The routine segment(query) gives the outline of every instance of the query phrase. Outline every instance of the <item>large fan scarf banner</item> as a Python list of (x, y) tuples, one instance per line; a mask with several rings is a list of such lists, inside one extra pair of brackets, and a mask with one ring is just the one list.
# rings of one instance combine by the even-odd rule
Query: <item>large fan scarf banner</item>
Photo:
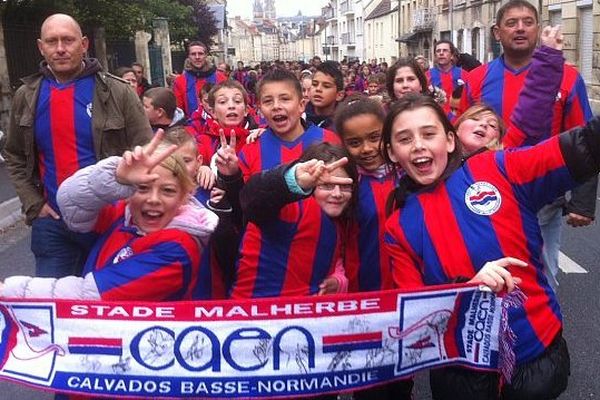
[(0, 377), (47, 390), (107, 397), (158, 398), (286, 398), (355, 390), (410, 376), (416, 371), (443, 365), (459, 365), (482, 370), (497, 370), (500, 358), (499, 339), (503, 316), (503, 299), (475, 286), (452, 285), (418, 292), (394, 291), (316, 297), (264, 299), (241, 301), (144, 303), (140, 302), (50, 301), (4, 299), (0, 304)]

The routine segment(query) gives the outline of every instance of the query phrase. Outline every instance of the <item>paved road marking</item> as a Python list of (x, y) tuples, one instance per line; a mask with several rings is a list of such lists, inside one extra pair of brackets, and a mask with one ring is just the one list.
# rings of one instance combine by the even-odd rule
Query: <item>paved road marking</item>
[(583, 268), (573, 260), (566, 255), (560, 251), (559, 256), (558, 264), (559, 262), (559, 268), (565, 273), (588, 273), (588, 271)]

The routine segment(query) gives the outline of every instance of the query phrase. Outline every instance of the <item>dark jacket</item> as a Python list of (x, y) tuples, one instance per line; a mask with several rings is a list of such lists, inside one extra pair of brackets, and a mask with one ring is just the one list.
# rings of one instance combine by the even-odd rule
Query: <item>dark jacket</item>
[(306, 106), (305, 110), (306, 116), (306, 120), (311, 123), (319, 127), (326, 129), (333, 129), (333, 115), (327, 116), (317, 115), (314, 109), (314, 106), (309, 102)]
[[(96, 82), (92, 105), (92, 127), (95, 153), (98, 160), (115, 155), (121, 155), (125, 150), (147, 143), (152, 136), (152, 132), (141, 103), (135, 92), (122, 80), (103, 71), (96, 59), (85, 59), (85, 68), (80, 76), (88, 76), (94, 73)], [(6, 143), (3, 154), (6, 160), (7, 170), (22, 204), (22, 210), (26, 217), (26, 221), (29, 225), (38, 215), (45, 202), (44, 192), (40, 178), (37, 150), (34, 133), (36, 104), (41, 83), (45, 76), (52, 76), (44, 61), (39, 72), (22, 79), (23, 84), (15, 94), (12, 105)]]
[(241, 191), (239, 196), (244, 218), (248, 222), (252, 222), (257, 225), (261, 225), (277, 217), (284, 206), (307, 197), (303, 195), (292, 193), (288, 187), (284, 177), (285, 173), (291, 166), (290, 164), (284, 164), (272, 169), (253, 175), (246, 183)]

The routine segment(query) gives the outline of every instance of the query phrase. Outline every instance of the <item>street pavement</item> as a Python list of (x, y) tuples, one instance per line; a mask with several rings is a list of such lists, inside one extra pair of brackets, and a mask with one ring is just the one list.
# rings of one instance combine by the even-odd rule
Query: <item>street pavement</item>
[[(588, 271), (584, 273), (560, 273), (559, 280), (560, 284), (558, 292), (564, 318), (564, 335), (568, 341), (571, 357), (571, 376), (568, 389), (559, 400), (575, 400), (594, 399), (600, 397), (600, 379), (598, 379), (598, 362), (600, 358), (600, 302), (599, 290), (600, 286), (600, 225), (596, 223), (589, 227), (576, 229), (567, 227), (563, 230), (562, 252), (580, 268), (569, 267), (567, 271)], [(29, 228), (20, 222), (15, 225), (0, 231), (0, 279), (16, 274), (32, 274), (34, 270), (34, 261), (29, 249)], [(50, 394), (8, 382), (0, 382), (0, 398), (18, 400), (48, 400), (54, 397)], [(416, 379), (415, 400), (431, 400), (426, 374), (419, 374)]]
[(15, 197), (16, 194), (12, 185), (8, 177), (8, 173), (7, 172), (4, 164), (0, 162), (0, 204)]

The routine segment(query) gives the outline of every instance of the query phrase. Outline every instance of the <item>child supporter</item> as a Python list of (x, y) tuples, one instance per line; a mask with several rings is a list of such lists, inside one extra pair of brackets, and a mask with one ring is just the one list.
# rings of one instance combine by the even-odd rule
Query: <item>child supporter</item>
[[(360, 95), (353, 95), (340, 104), (334, 119), (337, 133), (339, 134), (346, 149), (358, 167), (358, 200), (355, 219), (351, 222), (345, 252), (345, 271), (349, 281), (349, 291), (374, 291), (391, 289), (393, 286), (387, 251), (383, 247), (383, 240), (386, 217), (385, 206), (387, 200), (398, 180), (395, 170), (386, 165), (381, 150), (381, 134), (385, 113), (379, 101)], [(396, 382), (354, 393), (354, 399), (359, 400), (377, 399), (386, 400), (410, 400), (413, 383), (410, 379)]]
[(347, 154), (342, 148), (326, 143), (310, 145), (298, 162), (287, 164), (253, 176), (245, 185), (240, 195), (244, 216), (248, 222), (241, 241), (240, 256), (236, 270), (236, 277), (231, 294), (231, 298), (244, 298), (315, 295), (347, 290), (347, 281), (341, 268), (342, 230), (353, 213), (357, 173), (353, 162), (348, 160)]
[(189, 131), (196, 137), (205, 132), (206, 131), (208, 122), (213, 119), (212, 111), (209, 104), (208, 95), (214, 84), (206, 82), (201, 88), (198, 93), (198, 107), (193, 112), (189, 119), (188, 126)]
[(430, 88), (427, 82), (427, 78), (417, 63), (414, 58), (400, 58), (387, 71), (385, 81), (386, 88), (392, 102), (400, 99), (410, 93), (419, 93), (433, 97), (438, 103), (443, 104), (446, 100), (446, 95), (443, 91), (436, 88)]
[(183, 126), (185, 123), (185, 117), (182, 110), (177, 107), (175, 95), (172, 90), (167, 88), (158, 87), (149, 89), (144, 93), (142, 100), (145, 113), (154, 132), (160, 129), (167, 130), (176, 126)]
[[(390, 254), (394, 284), (400, 288), (412, 288), (470, 280), (485, 284), (495, 291), (512, 291), (518, 284), (527, 297), (523, 305), (508, 310), (508, 324), (517, 337), (513, 347), (516, 364), (510, 380), (501, 382), (502, 399), (555, 398), (566, 389), (569, 372), (569, 357), (566, 343), (562, 337), (562, 318), (557, 300), (544, 275), (541, 257), (542, 240), (535, 212), (574, 185), (599, 172), (600, 166), (600, 121), (597, 117), (584, 127), (553, 138), (534, 147), (502, 152), (485, 152), (472, 156), (462, 163), (461, 149), (454, 129), (445, 116), (443, 110), (429, 97), (412, 95), (400, 100), (389, 113), (384, 124), (382, 138), (388, 164), (400, 166), (406, 173), (392, 197), (395, 211), (386, 223), (385, 245)], [(499, 374), (449, 367), (430, 371), (430, 381), (434, 399), (454, 399), (456, 392), (469, 399), (498, 399)]]
[[(220, 299), (225, 298), (233, 280), (234, 265), (238, 249), (242, 218), (240, 207), (233, 207), (240, 202), (230, 202), (223, 189), (217, 185), (208, 190), (201, 187), (196, 187), (194, 196), (201, 204), (215, 213), (219, 219), (215, 229), (202, 256), (200, 269), (201, 273), (193, 293), (193, 299), (200, 298), (210, 292), (211, 299)], [(165, 142), (176, 145), (178, 149), (174, 152), (184, 161), (188, 174), (193, 181), (197, 178), (199, 169), (202, 165), (203, 159), (198, 150), (198, 146), (193, 136), (182, 127), (178, 127), (169, 131), (165, 138)], [(221, 138), (227, 144), (222, 131)], [(235, 136), (232, 141), (235, 147)], [(239, 193), (230, 193), (235, 196)]]
[(245, 145), (239, 155), (239, 163), (245, 182), (252, 175), (260, 172), (297, 159), (310, 144), (322, 142), (339, 143), (340, 141), (336, 134), (330, 131), (311, 124), (307, 125), (301, 118), (305, 108), (302, 98), (302, 89), (299, 81), (291, 72), (280, 69), (274, 69), (265, 75), (259, 83), (257, 92), (260, 110), (267, 121), (268, 127), (256, 142)]
[(386, 165), (380, 148), (381, 134), (385, 113), (380, 103), (363, 95), (355, 94), (342, 103), (335, 115), (335, 126), (344, 146), (357, 166), (359, 175), (358, 188), (358, 202), (356, 222), (352, 227), (351, 241), (357, 241), (356, 245), (349, 245), (346, 252), (346, 273), (349, 279), (349, 291), (366, 291), (383, 290), (392, 288), (389, 261), (380, 244), (383, 236), (385, 219), (385, 203), (396, 182), (394, 171)]
[(303, 99), (306, 105), (310, 102), (310, 95), (312, 84), (312, 73), (309, 71), (302, 73), (300, 80), (302, 88), (303, 94)]
[(333, 124), (332, 118), (338, 102), (342, 100), (344, 95), (344, 88), (343, 75), (336, 62), (330, 61), (325, 61), (316, 67), (316, 71), (312, 77), (312, 85), (309, 95), (310, 101), (306, 106), (306, 117), (307, 121), (320, 127), (330, 129)]
[[(6, 279), (0, 294), (5, 297), (59, 298), (84, 299), (166, 301), (191, 299), (196, 282), (204, 274), (200, 269), (200, 260), (207, 242), (218, 221), (217, 215), (202, 206), (191, 196), (194, 186), (180, 157), (171, 154), (177, 147), (158, 147), (164, 134), (160, 130), (145, 148), (138, 146), (132, 151), (126, 151), (122, 157), (110, 157), (79, 171), (63, 182), (58, 191), (58, 201), (61, 213), (69, 229), (79, 232), (95, 231), (99, 237), (85, 264), (83, 277), (72, 276), (56, 279), (15, 276)], [(209, 292), (200, 298), (210, 299)]]
[(359, 72), (355, 80), (355, 90), (360, 93), (366, 93), (368, 85), (367, 80), (369, 75), (371, 75), (371, 70), (368, 65), (364, 64), (360, 67)]
[(225, 135), (229, 139), (235, 135), (236, 151), (240, 152), (245, 142), (250, 130), (259, 127), (249, 114), (248, 97), (246, 92), (242, 85), (238, 82), (233, 80), (228, 80), (213, 86), (208, 95), (208, 105), (212, 111), (213, 119), (208, 120), (206, 124), (206, 129), (196, 136), (201, 154), (205, 162), (210, 165), (220, 143), (221, 130)]
[(465, 157), (475, 153), (481, 149), (498, 150), (502, 149), (502, 142), (506, 129), (502, 121), (491, 108), (483, 104), (476, 104), (465, 111), (456, 121), (456, 125), (457, 139), (460, 140), (463, 153)]

